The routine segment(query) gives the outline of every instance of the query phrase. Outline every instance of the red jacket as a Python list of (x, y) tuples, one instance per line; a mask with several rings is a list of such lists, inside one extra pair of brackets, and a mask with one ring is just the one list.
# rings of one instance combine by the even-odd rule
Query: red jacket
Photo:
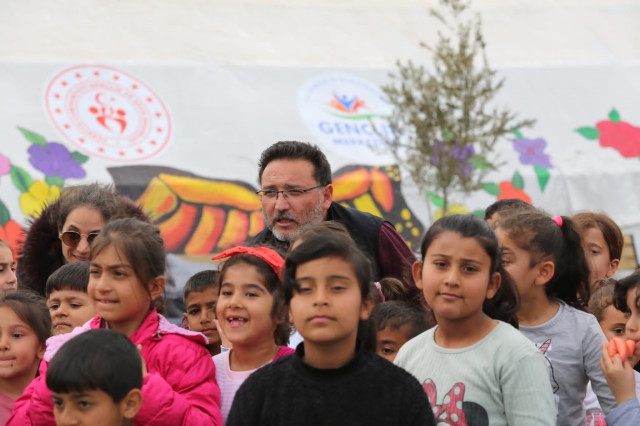
[[(141, 352), (149, 373), (144, 377), (142, 386), (143, 402), (141, 409), (135, 417), (134, 424), (139, 425), (159, 424), (168, 425), (223, 425), (220, 409), (220, 391), (215, 379), (215, 366), (205, 345), (208, 341), (204, 335), (183, 329), (168, 322), (164, 317), (153, 310), (130, 338), (135, 345), (142, 345)], [(44, 382), (48, 364), (60, 346), (74, 336), (87, 330), (101, 328), (101, 317), (96, 317), (84, 325), (75, 329), (70, 333), (52, 337), (47, 340), (47, 348), (39, 370), (40, 374), (25, 390), (23, 394), (16, 402), (7, 425), (55, 425), (51, 393)]]

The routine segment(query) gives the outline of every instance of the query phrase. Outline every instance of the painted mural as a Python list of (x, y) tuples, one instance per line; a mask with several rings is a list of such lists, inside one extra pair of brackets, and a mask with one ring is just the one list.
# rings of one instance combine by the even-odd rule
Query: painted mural
[[(167, 105), (151, 87), (139, 78), (117, 68), (92, 65), (66, 68), (55, 74), (46, 86), (45, 105), (49, 118), (66, 142), (60, 143), (32, 129), (17, 127), (25, 151), (16, 146), (0, 149), (0, 185), (14, 185), (19, 191), (19, 200), (0, 200), (0, 238), (7, 240), (18, 253), (28, 218), (36, 217), (46, 204), (56, 199), (65, 185), (81, 183), (86, 178), (90, 157), (130, 165), (106, 167), (116, 188), (140, 204), (160, 229), (168, 251), (178, 255), (203, 256), (239, 244), (261, 231), (265, 225), (255, 186), (242, 180), (228, 180), (220, 176), (197, 175), (181, 168), (138, 163), (160, 155), (170, 143), (173, 124)], [(388, 155), (371, 149), (379, 144), (379, 136), (391, 131), (383, 118), (389, 107), (383, 100), (378, 86), (360, 77), (342, 73), (325, 73), (311, 78), (300, 87), (298, 99), (300, 114), (308, 129), (325, 148), (357, 163), (341, 167), (333, 176), (335, 201), (389, 220), (412, 247), (416, 248), (424, 227), (404, 199), (398, 165), (390, 165)], [(495, 167), (483, 161), (470, 162), (467, 167), (492, 168), (491, 177), (472, 198), (457, 193), (457, 203), (450, 204), (447, 213), (470, 213), (483, 216), (485, 207), (494, 200), (517, 198), (532, 203), (531, 191), (537, 196), (544, 194), (554, 175), (554, 159), (548, 154), (549, 142), (540, 135), (525, 135), (516, 129), (509, 147), (517, 160)], [(615, 149), (623, 160), (640, 158), (640, 128), (622, 119), (614, 107), (606, 118), (590, 126), (579, 127), (574, 130), (588, 141), (597, 141), (602, 149)], [(442, 216), (443, 200), (431, 192), (426, 196), (436, 208), (433, 221)], [(27, 151), (30, 167), (10, 158), (12, 153)], [(522, 177), (536, 175), (538, 188), (524, 187), (535, 182)], [(11, 212), (6, 205), (19, 206), (19, 211)]]
[(577, 132), (587, 139), (593, 141), (597, 140), (602, 148), (612, 148), (618, 151), (621, 156), (625, 158), (640, 158), (640, 128), (622, 120), (618, 111), (614, 108), (608, 113), (608, 120), (604, 120), (600, 121), (593, 126), (586, 126), (576, 129)]
[[(108, 168), (117, 189), (140, 204), (160, 229), (168, 251), (175, 254), (194, 255), (207, 255), (241, 243), (260, 232), (265, 226), (256, 192), (257, 188), (246, 182), (199, 176), (186, 171), (169, 167), (136, 165)], [(57, 198), (68, 179), (82, 179), (87, 175), (85, 170), (89, 157), (58, 142), (51, 141), (35, 131), (19, 128), (29, 156), (28, 161), (38, 174), (30, 173), (21, 165), (13, 163), (9, 157), (0, 153), (0, 182), (4, 184), (10, 182), (20, 191), (19, 202), (21, 216), (28, 218), (37, 216), (45, 205)], [(411, 246), (415, 248), (425, 228), (408, 206), (402, 193), (400, 174), (397, 166), (348, 165), (334, 172), (334, 200), (345, 206), (359, 209), (391, 221)], [(553, 161), (545, 151), (549, 143), (542, 137), (526, 137), (519, 131), (515, 131), (512, 146), (520, 161), (510, 172), (507, 167), (500, 168), (501, 174), (512, 174), (510, 180), (483, 183), (482, 190), (496, 199), (515, 198), (531, 203), (521, 171), (525, 167), (532, 167), (542, 194), (553, 175)], [(623, 158), (640, 158), (640, 128), (621, 120), (618, 111), (614, 109), (609, 114), (609, 119), (601, 121), (592, 126), (581, 127), (575, 130), (588, 140), (598, 141), (601, 147), (616, 149)], [(0, 238), (9, 242), (15, 250), (19, 251), (24, 230), (23, 226), (0, 199)], [(470, 213), (483, 216), (485, 206), (471, 206), (463, 204), (451, 204), (448, 213)], [(430, 202), (437, 208), (434, 220), (442, 216), (442, 199), (429, 192)]]
[[(123, 166), (108, 169), (118, 190), (136, 201), (160, 229), (168, 251), (175, 254), (196, 255), (210, 254), (241, 243), (260, 232), (265, 225), (255, 187), (245, 182), (203, 177), (182, 170), (159, 166)], [(29, 154), (29, 162), (42, 176), (32, 175), (0, 152), (0, 176), (6, 175), (21, 192), (19, 202), (22, 215), (28, 218), (36, 217), (46, 205), (57, 198), (68, 179), (81, 179), (86, 176), (85, 165), (90, 158), (77, 151), (70, 151), (64, 144), (49, 141), (39, 133), (19, 128), (25, 140), (25, 147)], [(369, 166), (349, 165), (335, 172), (333, 176), (334, 200), (345, 206), (359, 209), (391, 221), (410, 245), (415, 245), (425, 228), (406, 204), (400, 188), (400, 174), (397, 166)], [(10, 243), (16, 252), (20, 250), (24, 226), (14, 219), (5, 204), (0, 199), (0, 238)]]
[[(241, 243), (260, 232), (265, 226), (260, 202), (255, 192), (259, 189), (245, 182), (198, 176), (183, 170), (156, 166), (123, 166), (109, 169), (117, 189), (122, 193), (137, 201), (160, 229), (168, 251), (175, 254), (196, 255), (210, 254)], [(424, 228), (407, 206), (402, 196), (398, 168), (394, 166), (377, 167), (352, 165), (342, 168), (333, 174), (334, 200), (346, 206), (356, 208), (390, 220), (409, 243), (416, 243)]]
[[(7, 184), (7, 176), (14, 186), (20, 191), (19, 204), (22, 215), (28, 218), (37, 217), (46, 205), (57, 198), (67, 179), (80, 179), (87, 176), (83, 166), (90, 158), (78, 151), (71, 151), (62, 143), (50, 141), (38, 133), (22, 128), (18, 128), (24, 137), (26, 149), (29, 155), (29, 162), (39, 175), (35, 176), (29, 173), (21, 166), (12, 162), (10, 158), (0, 152), (0, 176), (3, 184)], [(4, 202), (0, 198), (0, 238), (8, 242), (17, 254), (20, 250), (24, 229), (22, 224), (15, 220)]]

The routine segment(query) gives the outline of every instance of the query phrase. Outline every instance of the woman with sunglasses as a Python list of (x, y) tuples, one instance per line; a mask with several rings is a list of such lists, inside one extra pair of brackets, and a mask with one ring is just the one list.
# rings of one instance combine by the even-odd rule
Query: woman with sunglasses
[(113, 219), (125, 217), (132, 217), (149, 222), (146, 214), (128, 198), (120, 196), (111, 186), (95, 183), (64, 188), (59, 198), (45, 208), (39, 216), (33, 220), (25, 238), (21, 256), (18, 261), (18, 283), (21, 288), (28, 287), (44, 295), (46, 281), (50, 274), (64, 264), (88, 260), (91, 243), (106, 223)]

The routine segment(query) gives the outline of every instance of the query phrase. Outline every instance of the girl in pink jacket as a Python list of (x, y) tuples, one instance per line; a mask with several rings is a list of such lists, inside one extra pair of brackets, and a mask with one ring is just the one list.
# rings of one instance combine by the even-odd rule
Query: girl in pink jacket
[(89, 329), (108, 328), (123, 333), (140, 348), (143, 361), (143, 406), (133, 420), (136, 425), (166, 424), (177, 425), (222, 425), (220, 410), (220, 391), (215, 379), (215, 367), (206, 346), (206, 336), (170, 324), (155, 308), (164, 291), (165, 283), (164, 273), (166, 260), (164, 244), (157, 228), (147, 223), (128, 218), (111, 221), (93, 242), (90, 257), (90, 277), (88, 292), (95, 304), (98, 314), (94, 319), (70, 333), (49, 338), (39, 375), (16, 402), (8, 425), (54, 425), (52, 397), (45, 380), (48, 363), (59, 347), (74, 336)]

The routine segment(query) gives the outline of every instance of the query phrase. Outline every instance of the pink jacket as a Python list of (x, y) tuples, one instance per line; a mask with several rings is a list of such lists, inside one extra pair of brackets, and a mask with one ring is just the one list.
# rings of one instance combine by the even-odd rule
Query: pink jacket
[[(182, 425), (223, 425), (220, 409), (220, 391), (215, 379), (215, 367), (211, 357), (205, 346), (207, 339), (203, 334), (188, 331), (170, 323), (154, 309), (130, 338), (133, 343), (142, 346), (141, 352), (149, 373), (144, 377), (142, 386), (143, 400), (142, 408), (134, 418), (135, 425), (159, 424)], [(100, 328), (101, 318), (96, 316), (91, 321), (67, 334), (52, 337), (47, 340), (47, 346), (43, 361), (40, 366), (40, 374), (25, 390), (22, 396), (17, 400), (7, 425), (55, 425), (51, 393), (46, 385), (45, 378), (48, 364), (60, 346), (74, 336), (87, 330)]]

